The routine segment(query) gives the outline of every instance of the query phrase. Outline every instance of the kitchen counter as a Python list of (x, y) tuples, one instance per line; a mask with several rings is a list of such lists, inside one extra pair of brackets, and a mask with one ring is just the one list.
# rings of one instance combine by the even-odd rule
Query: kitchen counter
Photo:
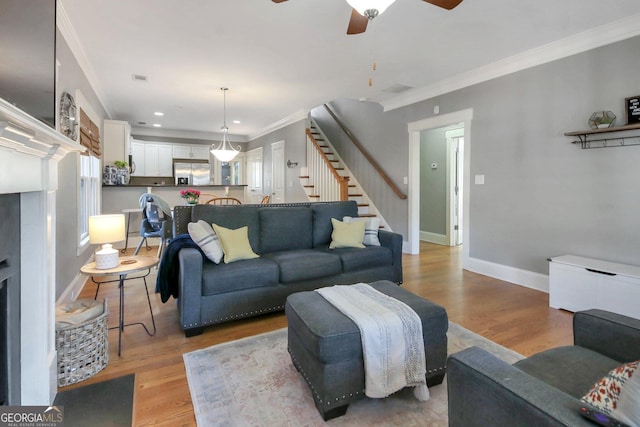
[[(235, 185), (229, 186), (217, 185), (194, 186), (163, 184), (155, 185), (138, 185), (102, 186), (102, 213), (107, 214), (122, 213), (123, 209), (139, 208), (139, 199), (142, 194), (149, 192), (157, 195), (164, 200), (171, 206), (181, 205), (185, 205), (185, 200), (180, 197), (180, 190), (191, 188), (198, 189), (201, 193), (212, 194), (221, 197), (226, 196), (228, 187), (228, 196), (237, 198), (244, 203), (259, 203), (263, 194), (255, 195), (246, 195), (246, 185)], [(132, 214), (132, 227), (138, 228), (140, 218), (134, 219)]]

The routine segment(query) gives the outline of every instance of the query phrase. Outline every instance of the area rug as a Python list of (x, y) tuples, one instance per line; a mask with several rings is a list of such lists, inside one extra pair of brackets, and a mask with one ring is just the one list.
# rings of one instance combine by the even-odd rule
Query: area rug
[[(350, 405), (346, 415), (326, 422), (322, 420), (313, 402), (311, 393), (305, 381), (292, 365), (287, 349), (287, 329), (283, 329), (187, 353), (183, 355), (190, 390), (198, 426), (243, 426), (359, 426), (448, 426), (446, 380), (440, 385), (430, 388), (431, 400), (421, 403), (413, 395), (412, 390), (405, 389), (384, 399), (363, 399)], [(450, 321), (448, 335), (448, 349), (450, 354), (472, 346), (478, 346), (511, 363), (521, 359), (521, 355), (486, 339)]]
[(59, 392), (55, 397), (54, 405), (63, 407), (64, 421), (64, 427), (123, 427), (132, 425), (132, 420), (135, 374), (117, 378)]

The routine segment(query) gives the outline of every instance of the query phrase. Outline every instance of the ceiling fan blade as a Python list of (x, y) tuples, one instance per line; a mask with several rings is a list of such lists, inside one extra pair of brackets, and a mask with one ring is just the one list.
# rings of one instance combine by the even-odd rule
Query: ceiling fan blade
[(279, 3), (283, 2), (288, 0), (271, 0), (275, 3)]
[(369, 20), (366, 16), (361, 15), (354, 9), (352, 9), (352, 13), (351, 18), (348, 25), (347, 34), (359, 34), (365, 32)]
[(426, 2), (445, 9), (450, 10), (454, 8), (463, 1), (461, 0), (422, 0)]

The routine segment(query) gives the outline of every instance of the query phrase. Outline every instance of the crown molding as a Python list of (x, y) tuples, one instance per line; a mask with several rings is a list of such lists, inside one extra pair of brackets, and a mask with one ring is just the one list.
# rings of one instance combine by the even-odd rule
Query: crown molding
[[(216, 132), (193, 131), (185, 130), (161, 129), (132, 126), (131, 131), (132, 135), (136, 135), (152, 137), (165, 137), (197, 140), (213, 142), (214, 141), (219, 141), (222, 137), (222, 133)], [(246, 135), (228, 134), (229, 140), (235, 143), (245, 143), (248, 141)]]
[(287, 126), (308, 118), (309, 110), (302, 109), (286, 117), (267, 126), (260, 131), (254, 134), (248, 135), (248, 141), (252, 141), (258, 138), (266, 135), (275, 131), (283, 128)]
[(56, 0), (56, 25), (60, 31), (65, 40), (90, 84), (107, 116), (112, 117), (111, 113), (103, 100), (106, 99), (105, 95), (96, 73), (90, 62), (82, 45), (61, 1)]
[(640, 13), (565, 38), (486, 65), (467, 72), (456, 75), (427, 86), (410, 90), (396, 97), (381, 102), (384, 112), (400, 108), (457, 90), (540, 65), (640, 35)]

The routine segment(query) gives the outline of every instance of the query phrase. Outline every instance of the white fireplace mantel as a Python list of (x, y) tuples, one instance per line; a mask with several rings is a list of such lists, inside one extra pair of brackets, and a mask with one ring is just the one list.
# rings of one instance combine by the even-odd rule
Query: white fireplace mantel
[(58, 185), (58, 162), (70, 152), (82, 152), (85, 148), (0, 98), (0, 194), (20, 193), (20, 282), (21, 354), (20, 367), (21, 378), (20, 395), (20, 405), (51, 405), (57, 390), (57, 363), (55, 345), (55, 254), (56, 238), (55, 234), (56, 216), (55, 195)]

